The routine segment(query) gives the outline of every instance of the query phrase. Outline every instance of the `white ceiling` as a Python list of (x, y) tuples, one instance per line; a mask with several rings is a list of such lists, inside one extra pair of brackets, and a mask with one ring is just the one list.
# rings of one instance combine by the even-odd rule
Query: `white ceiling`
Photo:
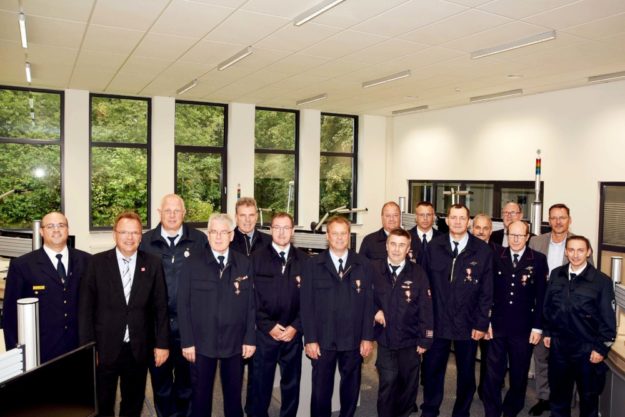
[[(625, 71), (625, 0), (348, 0), (299, 28), (293, 25), (293, 18), (322, 0), (0, 0), (0, 84), (26, 86), (24, 62), (31, 62), (34, 87), (86, 89), (95, 92), (143, 96), (175, 96), (178, 89), (198, 77), (199, 85), (178, 98), (216, 102), (245, 102), (270, 107), (297, 108), (295, 101), (326, 93), (328, 99), (304, 106), (330, 112), (390, 115), (393, 110), (425, 105), (432, 109), (467, 104), (470, 97), (521, 88), (528, 94), (586, 85), (588, 76)], [(514, 41), (556, 29), (558, 39), (472, 61), (470, 52)], [(411, 77), (364, 90), (362, 82), (410, 69)], [(251, 44), (254, 54), (223, 71), (217, 71), (218, 64)], [(29, 44), (27, 51), (21, 48), (18, 20), (19, 10), (25, 12)]]

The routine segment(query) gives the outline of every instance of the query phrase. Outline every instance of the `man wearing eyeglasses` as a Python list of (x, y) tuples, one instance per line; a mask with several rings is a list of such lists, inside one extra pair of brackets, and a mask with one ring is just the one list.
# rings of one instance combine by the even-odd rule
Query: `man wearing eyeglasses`
[(79, 334), (81, 343), (95, 342), (96, 352), (96, 382), (99, 414), (105, 416), (114, 415), (114, 410), (118, 380), (121, 394), (120, 416), (140, 416), (143, 407), (148, 367), (153, 361), (156, 366), (161, 366), (167, 359), (169, 352), (169, 326), (167, 312), (167, 293), (161, 261), (158, 257), (138, 250), (142, 235), (142, 225), (140, 216), (133, 212), (123, 212), (116, 217), (113, 230), (115, 248), (97, 254), (92, 257), (87, 273), (81, 283), (79, 305)]
[(249, 257), (253, 252), (271, 244), (271, 236), (259, 231), (256, 226), (258, 219), (258, 210), (256, 200), (250, 197), (242, 197), (236, 202), (235, 209), (236, 226), (230, 248), (243, 254)]
[(502, 217), (505, 228), (492, 232), (490, 239), (493, 242), (504, 247), (508, 246), (507, 230), (509, 225), (513, 222), (523, 219), (523, 213), (520, 204), (510, 201), (505, 204), (502, 210)]
[(35, 297), (39, 299), (40, 353), (41, 364), (78, 347), (78, 292), (81, 279), (86, 271), (90, 254), (67, 246), (69, 232), (68, 219), (61, 212), (50, 212), (42, 218), (40, 233), (44, 243), (41, 248), (12, 260), (7, 274), (3, 310), (2, 326), (7, 350), (15, 348), (18, 344), (17, 327), (17, 299)]
[(208, 220), (208, 236), (209, 248), (201, 252), (192, 253), (183, 267), (177, 298), (182, 354), (191, 363), (192, 389), (192, 416), (211, 416), (215, 374), (219, 363), (225, 417), (243, 417), (241, 394), (243, 375), (243, 360), (252, 357), (256, 348), (253, 276), (250, 260), (244, 255), (231, 249), (230, 244), (233, 238), (234, 223), (228, 214), (213, 213)]
[(257, 348), (249, 368), (246, 411), (249, 416), (258, 417), (267, 417), (272, 395), (276, 366), (280, 365), (281, 417), (296, 417), (298, 409), (302, 361), (302, 329), (299, 306), (303, 264), (308, 258), (307, 254), (290, 243), (294, 233), (293, 217), (285, 212), (278, 212), (272, 217), (271, 228), (272, 244), (255, 251), (251, 258), (254, 272), (254, 282), (256, 305), (256, 334)]
[(150, 365), (150, 374), (156, 412), (159, 417), (178, 416), (190, 416), (191, 389), (190, 370), (189, 363), (182, 355), (177, 310), (177, 295), (182, 267), (189, 258), (192, 253), (203, 252), (206, 248), (208, 243), (206, 235), (184, 223), (186, 211), (183, 199), (175, 194), (168, 194), (163, 197), (158, 211), (160, 215), (160, 222), (158, 226), (144, 234), (139, 249), (155, 255), (161, 259), (166, 281), (168, 297), (168, 311), (170, 327), (170, 353), (167, 361), (159, 367)]
[(370, 260), (378, 259), (383, 260), (387, 259), (386, 246), (387, 237), (390, 231), (401, 226), (401, 217), (400, 208), (398, 204), (392, 201), (389, 201), (382, 206), (381, 214), (382, 228), (375, 232), (371, 233), (364, 237), (359, 250), (359, 254)]
[(411, 250), (409, 254), (409, 259), (421, 265), (423, 260), (425, 250), (430, 241), (435, 237), (444, 234), (433, 228), (436, 217), (433, 205), (427, 201), (422, 201), (417, 204), (415, 211), (416, 219), (416, 226), (409, 230), (411, 237)]
[[(542, 308), (546, 287), (548, 271), (546, 256), (527, 247), (529, 236), (529, 224), (522, 221), (515, 221), (508, 226), (508, 239), (509, 247), (497, 249), (494, 259), (495, 263), (494, 294), (489, 330), (487, 336), (490, 341), (487, 356), (486, 376), (483, 388), (483, 400), (486, 417), (500, 417), (502, 414), (507, 417), (516, 417), (524, 407), (529, 370), (533, 348), (538, 344), (541, 338), (543, 326)], [(507, 368), (509, 368), (509, 388), (502, 403), (501, 389)]]

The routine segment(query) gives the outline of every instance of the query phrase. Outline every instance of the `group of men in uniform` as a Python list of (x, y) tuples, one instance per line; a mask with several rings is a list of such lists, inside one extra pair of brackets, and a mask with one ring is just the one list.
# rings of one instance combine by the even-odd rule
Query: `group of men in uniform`
[[(329, 248), (312, 258), (292, 244), (294, 219), (284, 211), (273, 216), (269, 235), (256, 229), (257, 207), (253, 198), (240, 198), (236, 206), (236, 224), (227, 214), (212, 214), (205, 234), (185, 224), (185, 201), (173, 193), (162, 199), (159, 226), (143, 234), (139, 216), (128, 211), (120, 214), (113, 225), (114, 249), (92, 256), (67, 247), (68, 223), (63, 213), (50, 213), (42, 219), (43, 248), (11, 261), (7, 282), (3, 323), (7, 347), (16, 346), (16, 299), (31, 296), (40, 298), (41, 356), (44, 362), (93, 340), (96, 344), (99, 414), (112, 416), (118, 379), (121, 391), (120, 415), (141, 415), (148, 368), (150, 373), (156, 411), (159, 416), (211, 416), (214, 379), (219, 365), (225, 417), (268, 416), (276, 367), (280, 367), (281, 417), (295, 416), (298, 410), (303, 350), (312, 362), (311, 416), (329, 417), (336, 369), (340, 376), (341, 417), (355, 415), (361, 382), (361, 365), (377, 341), (378, 415), (385, 417), (407, 416), (415, 411), (420, 371), (423, 388), (422, 417), (434, 417), (440, 414), (448, 359), (453, 346), (457, 369), (456, 397), (452, 416), (468, 416), (476, 388), (475, 369), (478, 340), (483, 344), (479, 393), (487, 416), (516, 416), (523, 409), (531, 359), (534, 352), (539, 402), (529, 411), (536, 416), (550, 408), (553, 417), (569, 416), (574, 382), (578, 387), (581, 417), (596, 416), (607, 367), (603, 362), (616, 335), (613, 291), (610, 279), (593, 267), (588, 239), (569, 234), (570, 216), (568, 207), (559, 203), (548, 210), (552, 232), (532, 238), (518, 203), (504, 206), (504, 229), (497, 244), (489, 215), (477, 214), (469, 234), (470, 212), (464, 205), (454, 204), (446, 212), (447, 234), (433, 228), (436, 216), (431, 202), (421, 202), (415, 207), (416, 226), (408, 231), (401, 228), (400, 207), (394, 202), (385, 203), (381, 212), (382, 228), (364, 238), (359, 253), (350, 248), (351, 223), (344, 217), (328, 218), (326, 233)], [(242, 408), (243, 369), (248, 364), (247, 398)], [(501, 389), (507, 371), (510, 387), (502, 400)]]

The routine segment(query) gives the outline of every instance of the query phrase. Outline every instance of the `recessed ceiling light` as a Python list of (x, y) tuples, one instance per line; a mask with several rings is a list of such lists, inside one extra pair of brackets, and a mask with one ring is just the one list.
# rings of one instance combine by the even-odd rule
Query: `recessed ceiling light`
[(394, 115), (399, 115), (411, 113), (425, 110), (429, 109), (429, 105), (424, 105), (420, 106), (413, 107), (397, 110), (392, 111), (393, 116)]
[(520, 48), (532, 45), (539, 43), (556, 39), (556, 32), (554, 31), (547, 32), (532, 36), (508, 43), (488, 48), (478, 50), (471, 53), (471, 58), (474, 59), (485, 57), (496, 54)]
[(307, 10), (301, 14), (296, 17), (293, 22), (295, 26), (300, 26), (322, 14), (346, 0), (326, 0)]
[(298, 106), (307, 104), (315, 102), (326, 99), (327, 98), (327, 94), (321, 94), (316, 96), (315, 96), (296, 101), (296, 105), (298, 105)]
[(519, 95), (523, 94), (523, 89), (516, 89), (514, 90), (510, 90), (486, 95), (476, 96), (470, 98), (470, 102), (476, 102), (487, 101), (502, 98)]
[(598, 75), (588, 77), (588, 82), (592, 83), (596, 83), (614, 81), (618, 80), (625, 79), (625, 71), (622, 71), (618, 72), (610, 73)]
[(405, 78), (411, 75), (411, 70), (406, 70), (401, 72), (397, 73), (384, 77), (368, 81), (362, 83), (362, 88), (367, 88), (375, 86), (393, 81)]
[(177, 95), (181, 95), (185, 93), (198, 85), (198, 81), (199, 80), (195, 79), (186, 84), (176, 91)]
[(519, 79), (525, 77), (521, 74), (509, 74), (508, 73), (507, 78), (512, 79)]

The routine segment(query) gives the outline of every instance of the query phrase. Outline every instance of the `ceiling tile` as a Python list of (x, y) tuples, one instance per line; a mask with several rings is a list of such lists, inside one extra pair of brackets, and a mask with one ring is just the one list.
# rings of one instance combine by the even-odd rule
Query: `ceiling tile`
[(108, 0), (97, 2), (91, 21), (92, 23), (107, 26), (113, 26), (144, 31), (148, 30), (158, 17), (164, 10), (170, 0)]
[[(153, 78), (172, 65), (173, 61), (167, 60), (150, 58), (133, 55), (125, 62), (124, 66), (120, 69), (120, 73), (129, 74), (145, 74)], [(190, 66), (192, 64), (186, 63)]]
[(95, 1), (96, 0), (65, 0), (61, 1), (39, 0), (21, 0), (23, 10), (26, 15), (27, 21), (30, 16), (42, 16), (86, 23), (88, 20)]
[(80, 70), (74, 71), (73, 75), (69, 83), (68, 88), (87, 90), (97, 92), (104, 92), (107, 85), (113, 77), (115, 73), (115, 70), (97, 69), (91, 69)]
[(481, 49), (493, 47), (500, 45), (505, 44), (534, 35), (546, 32), (545, 28), (535, 25), (519, 21), (514, 21), (509, 23), (468, 36), (444, 43), (442, 46), (467, 52), (471, 52)]
[(478, 7), (480, 10), (484, 10), (514, 19), (522, 19), (529, 16), (548, 11), (577, 2), (578, 0), (525, 0), (521, 1), (515, 0), (496, 0)]
[(215, 66), (241, 50), (245, 47), (245, 45), (211, 41), (201, 41), (193, 46), (193, 47), (180, 58), (181, 61), (190, 62), (194, 62), (214, 65)]
[(317, 17), (313, 21), (317, 23), (325, 24), (344, 28), (348, 28), (393, 8), (401, 4), (407, 3), (411, 0), (387, 0), (383, 1), (375, 0), (359, 0), (357, 1), (346, 1), (340, 4), (336, 7)]
[(152, 33), (148, 33), (142, 40), (139, 45), (134, 51), (134, 55), (147, 57), (166, 60), (175, 60), (186, 52), (196, 41), (196, 39), (192, 38), (171, 35), (167, 35)]
[(224, 42), (252, 44), (264, 38), (286, 24), (290, 24), (288, 19), (256, 13), (242, 11), (238, 10), (229, 17), (220, 25), (213, 30), (205, 39)]
[(387, 37), (361, 32), (350, 30), (346, 30), (312, 46), (303, 50), (304, 54), (333, 58), (339, 58), (347, 55), (388, 39)]
[(2, 10), (16, 13), (19, 12), (19, 1), (17, 0), (0, 0), (0, 10)]
[(373, 64), (382, 63), (390, 61), (413, 54), (417, 51), (427, 48), (427, 45), (421, 44), (400, 39), (389, 39), (344, 57), (345, 60), (360, 62), (366, 64)]
[(30, 16), (28, 20), (29, 24), (27, 30), (29, 47), (31, 43), (35, 44), (74, 48), (79, 48), (86, 27), (85, 23), (46, 18)]
[(549, 11), (525, 18), (525, 21), (539, 25), (555, 29), (561, 29), (582, 24), (593, 20), (610, 16), (616, 14), (625, 12), (625, 2), (621, 0), (582, 0), (572, 4)]
[(294, 52), (315, 44), (341, 31), (339, 28), (313, 23), (308, 23), (299, 27), (291, 25), (287, 25), (266, 37), (256, 44), (256, 46), (276, 49), (280, 49)]
[(263, 71), (274, 72), (284, 75), (293, 75), (315, 69), (328, 62), (328, 58), (318, 57), (301, 54), (292, 54), (264, 68)]
[(469, 7), (476, 7), (489, 2), (493, 0), (447, 0), (447, 1), (461, 5)]
[(219, 23), (235, 10), (234, 9), (225, 7), (192, 2), (181, 0), (174, 0), (166, 9), (151, 29), (151, 32), (199, 38), (204, 36), (208, 33)]
[(84, 49), (102, 52), (124, 54), (128, 54), (135, 48), (142, 37), (144, 36), (145, 32), (92, 24), (88, 27), (82, 47)]
[(281, 17), (291, 20), (312, 7), (320, 3), (320, 0), (299, 0), (295, 1), (273, 0), (249, 0), (240, 8), (243, 10)]
[(625, 32), (625, 13), (621, 13), (616, 15), (596, 20), (586, 23), (568, 28), (564, 30), (567, 33), (582, 37), (589, 39), (597, 40)]
[(20, 34), (18, 20), (18, 15), (16, 12), (12, 12), (0, 10), (0, 39), (3, 40), (18, 42), (21, 42), (20, 38)]
[(118, 70), (127, 58), (127, 54), (121, 54), (99, 51), (88, 50), (82, 49), (79, 54), (76, 64), (79, 67), (83, 68), (87, 67), (96, 68), (102, 68), (108, 70)]

